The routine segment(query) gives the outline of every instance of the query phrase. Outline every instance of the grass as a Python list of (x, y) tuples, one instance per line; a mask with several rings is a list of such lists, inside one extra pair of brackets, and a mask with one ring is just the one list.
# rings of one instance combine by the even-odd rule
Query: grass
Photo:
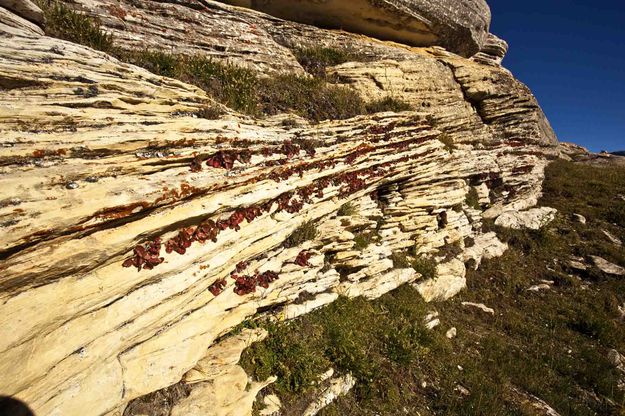
[(296, 247), (307, 241), (312, 240), (317, 236), (318, 232), (317, 223), (310, 221), (303, 224), (299, 227), (287, 238), (283, 244), (287, 248)]
[(393, 262), (393, 266), (396, 268), (413, 268), (417, 272), (421, 274), (423, 279), (428, 279), (435, 278), (437, 274), (436, 269), (436, 263), (433, 259), (422, 256), (415, 257), (417, 258), (407, 256), (406, 252), (393, 252), (390, 258)]
[(399, 99), (389, 96), (376, 100), (366, 104), (366, 109), (369, 114), (381, 112), (398, 112), (409, 111), (413, 109), (411, 105), (408, 103)]
[(355, 242), (354, 248), (358, 250), (363, 250), (376, 241), (379, 237), (377, 233), (375, 232), (366, 231), (361, 233), (357, 234), (354, 239), (354, 244)]
[(341, 206), (337, 212), (338, 217), (339, 216), (351, 216), (356, 214), (357, 212), (356, 208), (351, 202), (347, 202)]
[[(625, 392), (617, 387), (623, 377), (607, 360), (609, 348), (625, 353), (625, 330), (618, 307), (625, 304), (625, 281), (608, 276), (595, 269), (573, 275), (565, 260), (572, 255), (584, 257), (594, 254), (625, 266), (624, 252), (599, 235), (604, 228), (623, 240), (625, 229), (616, 220), (624, 202), (614, 197), (625, 192), (625, 169), (595, 168), (558, 161), (549, 165), (542, 204), (559, 209), (558, 218), (541, 231), (501, 229), (488, 222), (484, 227), (496, 230), (511, 247), (501, 258), (484, 261), (478, 271), (469, 270), (467, 277), (469, 289), (450, 301), (427, 305), (412, 287), (404, 286), (374, 301), (342, 298), (327, 307), (289, 322), (270, 326), (270, 338), (244, 351), (242, 363), (248, 373), (260, 379), (270, 374), (285, 375), (268, 391), (276, 393), (283, 399), (285, 414), (301, 414), (302, 404), (314, 394), (316, 377), (332, 366), (340, 373), (351, 372), (358, 380), (355, 388), (323, 410), (319, 415), (384, 415), (407, 414), (438, 415), (531, 415), (533, 410), (518, 395), (530, 394), (541, 398), (562, 415), (623, 415), (625, 411)], [(427, 273), (435, 270), (432, 261), (418, 259), (416, 264), (402, 252), (392, 254), (396, 268), (410, 265)], [(432, 308), (440, 312), (441, 325), (430, 332), (423, 328), (423, 318)], [(494, 316), (462, 305), (462, 301), (483, 303), (495, 310)], [(554, 281), (551, 289), (537, 293), (526, 290), (542, 280)], [(450, 341), (443, 334), (451, 325), (458, 329), (458, 336)], [(572, 213), (582, 214), (590, 220), (586, 225), (573, 221)], [(459, 386), (467, 390), (468, 396), (459, 392)]]
[(42, 0), (37, 3), (43, 11), (46, 24), (45, 28), (48, 35), (87, 46), (100, 51), (109, 52), (113, 50), (113, 37), (102, 31), (98, 20), (85, 14), (77, 12), (67, 6), (63, 3), (56, 1), (49, 2)]
[(326, 68), (334, 66), (351, 61), (366, 61), (367, 57), (363, 54), (345, 49), (341, 49), (325, 47), (311, 47), (309, 48), (301, 48), (295, 49), (293, 53), (300, 64), (305, 70), (314, 76), (320, 78), (326, 78)]

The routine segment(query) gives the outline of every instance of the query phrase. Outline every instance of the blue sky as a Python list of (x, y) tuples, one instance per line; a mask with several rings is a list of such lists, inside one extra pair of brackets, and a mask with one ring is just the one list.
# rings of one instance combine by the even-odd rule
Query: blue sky
[(560, 140), (578, 143), (594, 151), (605, 150), (625, 150), (625, 0), (581, 0), (487, 0), (491, 8), (493, 17), (491, 32), (509, 42), (510, 50), (504, 61), (504, 66), (511, 70), (515, 76), (529, 86), (538, 99)]

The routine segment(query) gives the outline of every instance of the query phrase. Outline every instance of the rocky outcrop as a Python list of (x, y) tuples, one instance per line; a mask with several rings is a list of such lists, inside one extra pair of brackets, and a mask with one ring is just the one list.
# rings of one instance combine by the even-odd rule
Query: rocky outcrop
[(488, 42), (488, 32), (491, 18), (490, 9), (484, 0), (385, 0), (381, 1), (367, 0), (348, 1), (342, 0), (328, 0), (324, 1), (300, 0), (296, 2), (280, 0), (225, 0), (226, 3), (251, 8), (288, 20), (324, 27), (342, 29), (356, 33), (362, 33), (379, 39), (390, 40), (414, 46), (431, 46), (438, 45), (458, 54), (469, 57), (480, 51)]
[[(502, 247), (480, 231), (483, 216), (532, 207), (540, 192), (545, 164), (558, 154), (556, 140), (533, 95), (506, 70), (465, 59), (439, 48), (417, 49), (282, 21), (256, 12), (207, 1), (196, 3), (91, 0), (80, 3), (86, 12), (101, 17), (120, 48), (175, 44), (179, 51), (208, 54), (272, 74), (281, 69), (303, 74), (290, 49), (296, 44), (334, 44), (369, 51), (371, 62), (349, 62), (329, 69), (343, 87), (358, 90), (369, 99), (392, 95), (411, 103), (413, 111), (387, 112), (313, 124), (299, 118), (294, 128), (290, 114), (254, 120), (229, 110), (217, 121), (196, 116), (212, 99), (195, 86), (154, 74), (92, 49), (42, 35), (17, 17), (0, 23), (0, 52), (0, 260), (0, 394), (13, 395), (28, 403), (38, 415), (119, 414), (131, 400), (178, 382), (193, 370), (204, 371), (203, 360), (212, 345), (245, 319), (269, 310), (275, 318), (293, 317), (333, 301), (340, 295), (374, 298), (402, 284), (426, 281), (414, 268), (394, 265), (393, 252), (436, 257), (455, 281), (463, 281), (468, 237), (476, 240), (470, 259), (486, 257)], [(318, 231), (306, 240), (284, 245), (286, 239), (308, 222)], [(480, 194), (479, 207), (466, 203), (472, 189)], [(348, 216), (339, 210), (348, 201), (354, 207)], [(367, 245), (355, 242), (365, 233), (373, 238)], [(207, 379), (202, 388), (216, 395)], [(240, 401), (250, 404), (244, 388)], [(279, 43), (280, 34), (291, 41)]]

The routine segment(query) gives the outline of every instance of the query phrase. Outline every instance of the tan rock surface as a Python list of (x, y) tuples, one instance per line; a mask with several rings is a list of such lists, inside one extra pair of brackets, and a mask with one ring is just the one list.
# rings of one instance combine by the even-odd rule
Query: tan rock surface
[[(415, 111), (378, 114), (285, 129), (278, 118), (255, 120), (231, 112), (217, 121), (192, 116), (211, 99), (195, 86), (158, 76), (88, 48), (44, 36), (18, 16), (0, 23), (0, 49), (0, 310), (0, 394), (17, 395), (39, 414), (96, 415), (117, 413), (132, 399), (177, 383), (196, 366), (213, 343), (259, 309), (283, 304), (289, 318), (332, 300), (340, 293), (373, 297), (419, 277), (409, 269), (393, 270), (392, 252), (414, 247), (419, 253), (436, 255), (438, 248), (480, 235), (482, 212), (465, 205), (470, 186), (488, 189), (491, 199), (484, 207), (496, 211), (525, 208), (535, 204), (548, 158), (556, 156), (555, 138), (532, 94), (503, 69), (474, 62), (437, 49), (414, 49), (281, 21), (255, 12), (207, 2), (206, 8), (139, 0), (114, 3), (130, 10), (122, 24), (109, 12), (104, 24), (126, 48), (175, 44), (183, 51), (210, 53), (206, 39), (215, 39), (216, 50), (230, 44), (216, 56), (258, 68), (301, 70), (287, 47), (267, 41), (281, 33), (292, 41), (370, 47), (377, 60), (367, 63), (347, 63), (334, 68), (342, 82), (372, 98), (395, 93), (415, 106)], [(220, 231), (216, 242), (194, 243), (183, 254), (159, 252), (164, 260), (152, 269), (121, 267), (136, 246), (160, 237), (164, 243), (184, 229), (210, 220), (226, 220), (249, 206), (272, 206), (249, 222)], [(198, 173), (189, 169), (194, 156), (244, 148), (257, 152), (248, 163), (236, 163), (232, 170), (205, 167)], [(234, 292), (235, 281), (229, 277), (241, 261), (250, 263), (239, 273), (276, 272), (279, 279), (242, 297)], [(279, 149), (286, 140), (319, 141), (315, 157), (302, 151), (283, 166), (267, 166), (266, 161), (280, 158)], [(318, 236), (297, 247), (283, 248), (282, 243), (298, 227), (310, 219), (318, 221)], [(308, 188), (323, 185), (323, 194), (312, 194), (299, 210), (277, 212), (277, 197), (294, 205)], [(359, 228), (379, 232), (379, 240), (361, 250), (352, 240)], [(89, 14), (105, 14), (112, 2), (94, 0), (80, 3)], [(306, 172), (277, 182), (269, 174), (298, 165)], [(259, 37), (243, 43), (239, 37), (241, 25), (256, 26)], [(337, 209), (350, 200), (358, 212), (349, 219), (336, 217)], [(240, 370), (230, 369), (225, 376), (234, 383), (244, 378)], [(294, 262), (302, 250), (310, 255), (304, 267)], [(225, 278), (224, 290), (216, 296), (209, 290)], [(303, 292), (313, 295), (301, 309), (299, 299)], [(96, 86), (95, 96), (75, 93)], [(454, 269), (464, 269), (463, 259), (454, 259)], [(270, 157), (261, 155), (264, 148), (277, 149)], [(195, 395), (214, 394), (207, 385)], [(353, 160), (347, 155), (367, 148)], [(327, 163), (323, 168), (305, 163)]]

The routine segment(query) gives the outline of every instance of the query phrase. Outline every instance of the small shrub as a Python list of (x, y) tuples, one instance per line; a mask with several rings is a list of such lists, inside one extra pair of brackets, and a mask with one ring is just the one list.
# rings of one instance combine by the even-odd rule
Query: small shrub
[(62, 3), (57, 1), (42, 1), (37, 3), (43, 11), (46, 23), (45, 26), (45, 31), (47, 35), (87, 46), (100, 51), (109, 52), (113, 50), (113, 38), (101, 30), (99, 21), (95, 18), (74, 10)]
[(465, 201), (467, 205), (468, 206), (474, 209), (481, 209), (481, 206), (479, 200), (479, 195), (475, 187), (470, 187), (469, 191), (466, 196)]
[(393, 252), (390, 258), (393, 262), (394, 269), (395, 268), (408, 268), (412, 267), (410, 260), (407, 257), (406, 253), (402, 252)]
[(323, 79), (302, 77), (294, 74), (280, 74), (272, 77), (262, 79), (257, 91), (261, 113), (271, 115), (292, 111), (305, 118), (315, 121), (331, 119), (345, 119), (366, 113), (364, 101), (358, 92), (348, 87), (334, 85), (326, 83)]
[(374, 234), (370, 232), (365, 232), (357, 235), (354, 239), (354, 244), (355, 242), (354, 248), (358, 249), (359, 250), (363, 250), (367, 247), (372, 243), (374, 238)]
[(437, 139), (444, 144), (444, 148), (451, 153), (457, 148), (452, 137), (445, 133), (443, 133), (439, 135)]
[(216, 105), (208, 105), (203, 107), (196, 113), (197, 117), (198, 117), (210, 120), (215, 120), (220, 118), (225, 113), (223, 109)]
[(303, 224), (294, 231), (285, 241), (283, 245), (287, 248), (295, 247), (300, 245), (306, 241), (313, 240), (317, 236), (318, 232), (316, 223), (310, 221)]
[(350, 202), (347, 202), (341, 206), (337, 212), (338, 217), (339, 216), (351, 216), (355, 214), (356, 214), (356, 209), (354, 205)]
[(315, 77), (324, 78), (326, 77), (326, 68), (332, 66), (338, 65), (350, 61), (362, 60), (362, 57), (354, 53), (344, 49), (339, 49), (324, 47), (312, 47), (310, 48), (302, 48), (294, 50), (294, 55), (300, 64), (304, 69)]
[(427, 257), (419, 257), (411, 262), (411, 266), (415, 269), (416, 272), (421, 274), (424, 279), (431, 279), (437, 276), (436, 266), (436, 262), (432, 259)]
[(388, 95), (387, 97), (377, 100), (371, 102), (366, 104), (366, 108), (367, 112), (371, 114), (381, 112), (399, 112), (408, 111), (412, 110), (412, 106), (408, 103), (399, 99), (394, 98)]
[(314, 47), (312, 48), (295, 49), (294, 53), (298, 61), (306, 71), (317, 77), (325, 77), (325, 71), (326, 67), (340, 64), (348, 61), (349, 57), (346, 52), (337, 49), (321, 47)]
[(135, 51), (123, 52), (123, 60), (127, 62), (141, 67), (157, 75), (175, 78), (179, 76), (181, 71), (179, 57), (165, 52), (153, 50), (143, 50), (141, 51)]

